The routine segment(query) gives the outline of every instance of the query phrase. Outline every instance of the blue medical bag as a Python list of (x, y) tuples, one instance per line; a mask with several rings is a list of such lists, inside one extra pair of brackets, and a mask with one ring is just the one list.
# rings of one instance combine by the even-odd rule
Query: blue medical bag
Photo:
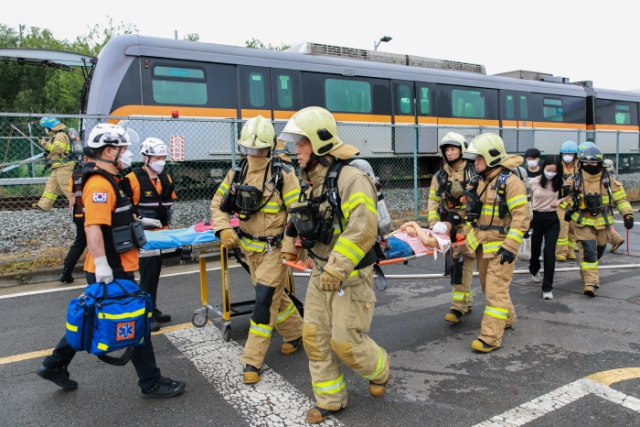
[(70, 301), (68, 308), (66, 326), (66, 335), (68, 343), (77, 351), (87, 351), (98, 356), (124, 348), (144, 345), (150, 330), (151, 317), (153, 312), (152, 300), (149, 294), (141, 290), (133, 281), (122, 279), (117, 279), (113, 282), (108, 284), (100, 283), (89, 285), (81, 296)]

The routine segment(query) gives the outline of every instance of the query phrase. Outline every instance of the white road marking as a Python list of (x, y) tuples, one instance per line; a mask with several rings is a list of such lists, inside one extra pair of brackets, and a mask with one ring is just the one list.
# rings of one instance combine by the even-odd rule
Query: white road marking
[[(252, 426), (288, 426), (308, 426), (305, 417), (306, 412), (314, 403), (289, 383), (280, 375), (264, 365), (261, 381), (254, 385), (247, 385), (242, 382), (243, 367), (239, 360), (243, 350), (235, 341), (225, 342), (219, 329), (210, 324), (201, 329), (185, 329), (169, 333), (165, 335), (196, 367), (234, 409)], [(331, 417), (321, 425), (326, 426), (344, 426), (338, 419)]]
[(609, 387), (588, 379), (583, 378), (523, 404), (513, 409), (507, 411), (488, 420), (475, 425), (474, 427), (512, 427), (521, 426), (539, 418), (546, 414), (563, 407), (589, 394), (593, 394), (600, 397), (640, 413), (640, 399), (624, 394)]

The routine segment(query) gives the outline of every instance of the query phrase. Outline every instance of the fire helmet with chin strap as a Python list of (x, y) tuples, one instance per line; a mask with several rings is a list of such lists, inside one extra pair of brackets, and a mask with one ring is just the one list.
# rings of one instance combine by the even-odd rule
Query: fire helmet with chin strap
[[(461, 135), (457, 133), (453, 132), (448, 132), (442, 139), (439, 145), (439, 148), (443, 158), (446, 160), (446, 146), (452, 146), (460, 148), (461, 152), (461, 157), (465, 153), (466, 149), (466, 142), (465, 138)], [(457, 161), (458, 159), (454, 160)]]
[(508, 157), (504, 144), (504, 142), (500, 136), (494, 133), (486, 133), (476, 136), (467, 148), (462, 158), (468, 160), (474, 161), (479, 156), (483, 156), (488, 168), (493, 168), (503, 163)]
[(243, 125), (238, 143), (241, 149), (244, 154), (256, 154), (260, 149), (269, 149), (270, 154), (273, 150), (276, 142), (275, 130), (271, 122), (260, 115), (250, 119)]
[(593, 142), (589, 141), (586, 141), (578, 145), (578, 150), (577, 157), (579, 158), (580, 156), (587, 148), (596, 146)]
[(563, 143), (560, 148), (559, 153), (564, 154), (564, 153), (571, 154), (577, 154), (578, 152), (578, 146), (574, 141), (568, 140)]

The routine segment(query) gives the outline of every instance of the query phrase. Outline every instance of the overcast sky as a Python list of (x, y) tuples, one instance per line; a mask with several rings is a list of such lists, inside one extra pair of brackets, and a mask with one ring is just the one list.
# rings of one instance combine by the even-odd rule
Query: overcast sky
[(37, 0), (29, 4), (35, 7), (4, 7), (0, 16), (0, 23), (16, 28), (21, 24), (51, 29), (55, 37), (71, 39), (88, 32), (88, 27), (112, 17), (116, 23), (122, 22), (135, 24), (142, 35), (173, 38), (176, 29), (180, 38), (189, 33), (198, 33), (204, 42), (243, 46), (245, 41), (253, 38), (276, 45), (283, 43), (292, 44), (305, 41), (373, 50), (373, 42), (386, 34), (394, 39), (379, 46), (382, 51), (484, 64), (489, 74), (521, 69), (544, 72), (569, 78), (573, 81), (593, 80), (596, 87), (623, 90), (640, 90), (640, 55), (638, 51), (640, 8), (640, 0), (544, 0), (530, 1), (508, 0), (394, 0), (388, 1), (306, 0), (242, 0), (232, 1), (210, 0), (111, 0), (103, 2), (72, 0), (43, 1)]

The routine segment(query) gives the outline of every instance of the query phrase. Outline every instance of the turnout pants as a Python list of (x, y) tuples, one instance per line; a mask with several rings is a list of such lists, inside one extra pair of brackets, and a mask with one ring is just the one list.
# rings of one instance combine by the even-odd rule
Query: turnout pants
[(452, 302), (451, 309), (456, 310), (464, 314), (471, 310), (473, 304), (473, 300), (471, 288), (475, 258), (471, 255), (463, 254), (460, 248), (451, 249), (453, 258), (453, 270), (451, 274), (452, 292)]
[(284, 292), (286, 281), (286, 268), (280, 260), (280, 248), (274, 248), (272, 253), (265, 251), (260, 253), (254, 252), (245, 252), (250, 269), (252, 281), (256, 291), (256, 301), (254, 311), (251, 318), (249, 334), (240, 362), (261, 369), (272, 336), (272, 332), (274, 327), (287, 343), (303, 336), (303, 321), (293, 302)]
[(558, 208), (556, 212), (560, 223), (560, 230), (556, 246), (556, 255), (562, 255), (566, 256), (576, 250), (576, 237), (574, 231), (574, 223), (565, 221), (564, 219), (566, 210), (565, 208)]
[(53, 206), (57, 198), (60, 194), (64, 194), (67, 199), (71, 200), (70, 184), (71, 176), (74, 169), (74, 164), (65, 164), (52, 170), (52, 172), (46, 184), (44, 192), (37, 204), (38, 207), (45, 211), (49, 211)]
[(584, 285), (591, 285), (597, 287), (600, 285), (599, 280), (598, 261), (604, 252), (606, 245), (609, 240), (609, 228), (597, 229), (591, 226), (581, 226), (574, 224), (576, 236), (579, 243), (580, 261), (580, 271)]
[(478, 266), (481, 288), (485, 295), (485, 309), (481, 325), (481, 329), (479, 339), (490, 345), (500, 347), (502, 343), (502, 339), (505, 327), (513, 325), (517, 319), (516, 313), (509, 294), (509, 287), (513, 277), (515, 262), (500, 264), (500, 256), (496, 256), (492, 253), (490, 258), (484, 258), (483, 245), (479, 245), (476, 251), (476, 258)]
[[(351, 278), (343, 288), (344, 294), (340, 295), (336, 292), (325, 292), (320, 289), (320, 274), (316, 267), (312, 272), (305, 301), (304, 335), (304, 347), (308, 357), (313, 391), (317, 407), (334, 410), (346, 407), (348, 402), (346, 384), (341, 365), (341, 361), (361, 376), (376, 383), (384, 383), (389, 378), (389, 358), (387, 352), (370, 338), (367, 333), (370, 329), (376, 299), (373, 289), (373, 271), (371, 266), (360, 270), (360, 281)], [(350, 280), (357, 282), (351, 285)]]
[(613, 246), (619, 243), (620, 243), (624, 242), (624, 238), (615, 230), (613, 226), (611, 226), (609, 230), (609, 243)]
[(555, 212), (542, 212), (534, 211), (531, 226), (533, 233), (531, 237), (531, 258), (529, 262), (529, 272), (534, 276), (540, 271), (540, 256), (543, 239), (544, 241), (544, 253), (543, 257), (544, 263), (544, 275), (542, 285), (543, 292), (551, 292), (553, 288), (553, 281), (555, 270), (556, 258), (554, 252), (555, 249), (553, 244), (558, 238), (560, 227), (560, 222)]
[[(145, 338), (146, 345), (134, 347), (133, 354), (131, 359), (139, 379), (138, 384), (142, 389), (147, 389), (154, 385), (161, 375), (160, 369), (156, 366), (155, 356), (150, 335)], [(52, 355), (45, 357), (43, 365), (48, 368), (52, 368), (67, 367), (71, 362), (76, 352), (67, 341), (65, 334), (54, 349)], [(95, 275), (92, 273), (86, 273), (87, 283), (91, 284), (95, 283)], [(134, 280), (133, 273), (126, 273), (123, 275), (116, 275), (116, 278), (121, 278)]]

